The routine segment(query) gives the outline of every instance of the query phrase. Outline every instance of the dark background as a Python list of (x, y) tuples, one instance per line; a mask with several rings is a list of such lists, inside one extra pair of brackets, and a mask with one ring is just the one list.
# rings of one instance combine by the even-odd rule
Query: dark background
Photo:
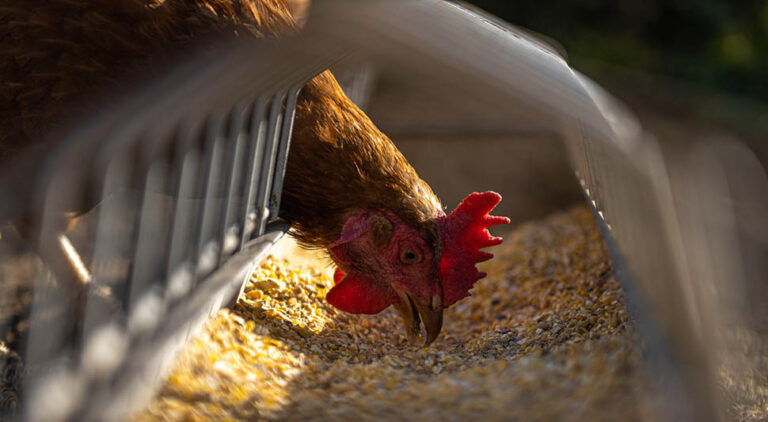
[(764, 107), (768, 100), (768, 2), (753, 0), (730, 2), (706, 0), (621, 0), (617, 1), (593, 0), (543, 0), (535, 2), (500, 0), (471, 0), (470, 3), (509, 22), (552, 38), (567, 51), (569, 63), (576, 69), (593, 78), (642, 114), (645, 109), (682, 118), (709, 122), (735, 131), (744, 137), (761, 138), (768, 132), (768, 110)]

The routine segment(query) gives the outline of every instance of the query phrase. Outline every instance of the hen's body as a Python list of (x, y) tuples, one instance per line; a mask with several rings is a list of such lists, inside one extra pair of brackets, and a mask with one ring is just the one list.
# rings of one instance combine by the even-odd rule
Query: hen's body
[[(285, 36), (299, 30), (289, 6), (282, 0), (50, 0), (43, 2), (28, 0), (3, 0), (0, 7), (0, 65), (0, 165), (19, 151), (40, 140), (44, 134), (55, 130), (68, 119), (86, 116), (97, 107), (86, 100), (94, 94), (118, 90), (137, 79), (158, 71), (192, 47), (210, 38), (232, 34), (254, 38)], [(343, 93), (330, 72), (325, 72), (304, 86), (298, 101), (291, 152), (285, 180), (282, 216), (293, 222), (294, 233), (304, 245), (325, 248), (338, 237), (347, 215), (353, 208), (392, 208), (404, 221), (417, 225), (435, 217), (441, 212), (439, 203), (427, 184), (423, 182), (395, 147)], [(433, 240), (428, 224), (424, 234)]]
[[(162, 68), (189, 48), (193, 42), (221, 34), (244, 33), (258, 38), (292, 32), (296, 27), (289, 10), (281, 0), (238, 1), (212, 0), (201, 1), (189, 0), (1, 0), (0, 5), (0, 118), (0, 161), (38, 139), (64, 117), (87, 114), (88, 108), (84, 99), (95, 93), (118, 90), (128, 82)], [(82, 108), (74, 112), (68, 109), (76, 103)]]
[[(291, 10), (283, 0), (0, 0), (0, 170), (20, 152), (37, 144), (41, 156), (56, 145), (42, 144), (45, 135), (62, 129), (71, 121), (85, 118), (98, 110), (99, 104), (94, 98), (103, 100), (151, 77), (187, 52), (205, 45), (208, 39), (235, 35), (255, 40), (270, 37), (289, 36), (299, 30)], [(298, 99), (291, 148), (284, 183), (281, 216), (291, 221), (293, 234), (306, 246), (326, 249), (339, 238), (350, 215), (361, 210), (387, 210), (413, 228), (432, 250), (441, 248), (436, 218), (443, 214), (438, 200), (392, 143), (343, 93), (331, 73), (326, 71), (309, 82), (302, 90)]]
[[(438, 199), (387, 137), (344, 94), (328, 70), (306, 83), (298, 98), (293, 133), (285, 177), (280, 215), (291, 222), (293, 235), (305, 246), (327, 249), (338, 268), (335, 287), (326, 295), (329, 303), (346, 312), (374, 314), (393, 304), (401, 312), (409, 339), (417, 340), (422, 320), (426, 330), (425, 345), (433, 342), (442, 327), (442, 310), (468, 295), (473, 283), (484, 276), (474, 265), (493, 256), (479, 250), (502, 241), (489, 235), (486, 227), (509, 222), (506, 218), (487, 215), (502, 197), (492, 192), (470, 194), (449, 216), (444, 214)], [(207, 39), (236, 36), (250, 40), (291, 35), (300, 29), (285, 0), (0, 0), (0, 166), (21, 150), (36, 144), (68, 119), (83, 119), (99, 106), (88, 98), (105, 98), (105, 93), (119, 92), (163, 69), (186, 52), (208, 44)], [(41, 155), (56, 145), (42, 145)]]

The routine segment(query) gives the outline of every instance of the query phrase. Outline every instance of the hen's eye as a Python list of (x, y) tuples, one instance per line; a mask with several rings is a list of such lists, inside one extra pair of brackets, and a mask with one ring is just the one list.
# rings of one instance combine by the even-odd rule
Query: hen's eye
[(399, 257), (401, 262), (407, 264), (411, 264), (420, 262), (422, 258), (421, 253), (415, 249), (411, 247), (405, 247), (400, 250)]

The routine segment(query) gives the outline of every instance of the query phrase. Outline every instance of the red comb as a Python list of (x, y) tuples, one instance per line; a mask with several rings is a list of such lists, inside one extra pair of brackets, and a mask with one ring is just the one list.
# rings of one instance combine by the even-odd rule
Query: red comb
[(474, 264), (491, 259), (493, 255), (479, 249), (500, 244), (502, 237), (492, 237), (486, 227), (504, 224), (511, 222), (507, 217), (492, 216), (488, 214), (501, 200), (501, 195), (495, 192), (489, 191), (482, 193), (473, 193), (463, 200), (451, 214), (440, 219), (444, 242), (440, 267), (440, 274), (443, 290), (443, 306), (447, 307), (459, 300), (470, 295), (469, 290), (477, 280), (483, 278), (486, 274), (477, 270)]

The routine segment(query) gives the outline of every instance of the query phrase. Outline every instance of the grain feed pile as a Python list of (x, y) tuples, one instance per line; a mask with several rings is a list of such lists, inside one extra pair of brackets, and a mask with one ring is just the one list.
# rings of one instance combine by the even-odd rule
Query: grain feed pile
[(382, 420), (638, 420), (646, 410), (639, 358), (622, 291), (616, 281), (593, 216), (585, 206), (536, 222), (523, 225), (506, 235), (504, 244), (492, 250), (497, 257), (484, 266), (489, 276), (476, 284), (471, 296), (446, 311), (442, 334), (430, 348), (408, 346), (397, 313), (391, 309), (376, 316), (358, 316), (338, 312), (323, 300), (333, 281), (316, 271), (303, 270), (285, 261), (268, 259), (253, 276), (235, 310), (221, 310), (208, 324), (204, 332), (185, 350), (156, 399), (135, 418), (140, 421), (159, 420)]

